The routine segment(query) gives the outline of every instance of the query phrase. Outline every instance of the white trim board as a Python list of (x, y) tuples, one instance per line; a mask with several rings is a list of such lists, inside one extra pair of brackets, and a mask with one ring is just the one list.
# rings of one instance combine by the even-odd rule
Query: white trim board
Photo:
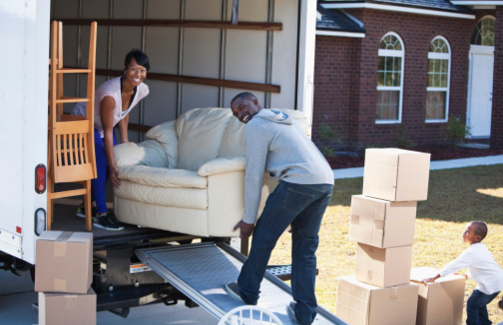
[(498, 5), (503, 5), (503, 1), (495, 1), (485, 0), (487, 1), (482, 0), (480, 1), (451, 1), (452, 4), (457, 5)]
[(326, 36), (342, 37), (359, 38), (363, 38), (365, 37), (365, 33), (350, 32), (337, 31), (317, 30), (315, 35)]
[(408, 7), (404, 7), (389, 5), (385, 5), (369, 3), (352, 3), (332, 4), (328, 4), (324, 3), (326, 4), (321, 4), (323, 8), (330, 9), (362, 9), (360, 8), (369, 9), (373, 9), (389, 11), (417, 14), (436, 16), (448, 17), (452, 18), (475, 19), (475, 15), (469, 14), (456, 13), (441, 11), (426, 9), (421, 9)]

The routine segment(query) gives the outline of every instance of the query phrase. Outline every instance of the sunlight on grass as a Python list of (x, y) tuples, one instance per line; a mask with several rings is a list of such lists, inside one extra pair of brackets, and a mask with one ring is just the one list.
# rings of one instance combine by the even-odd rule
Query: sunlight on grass
[[(458, 169), (431, 171), (430, 177), (428, 201), (419, 202), (415, 230), (415, 238), (413, 248), (412, 267), (429, 266), (438, 269), (457, 257), (467, 246), (462, 243), (462, 233), (467, 222), (474, 220), (482, 220), (488, 223), (489, 233), (484, 242), (499, 265), (503, 266), (503, 197), (501, 185), (503, 178), (503, 165), (495, 165)], [(346, 275), (354, 275), (356, 271), (356, 242), (348, 240), (351, 195), (361, 194), (363, 178), (344, 180), (336, 180), (331, 204), (325, 214), (319, 235), (320, 243), (317, 253), (319, 274), (317, 278), (317, 287), (316, 292), (319, 303), (330, 311), (335, 313), (337, 285), (337, 278)], [(290, 233), (284, 233), (272, 254), (270, 264), (290, 264)], [(497, 309), (496, 298), (488, 307), (490, 318), (495, 325), (503, 321), (503, 311)], [(473, 280), (467, 280), (465, 290), (465, 304), (476, 285)], [(466, 319), (466, 311), (464, 311), (463, 323)]]
[(479, 193), (495, 197), (503, 198), (503, 188), (496, 188), (494, 189), (477, 189), (476, 191)]

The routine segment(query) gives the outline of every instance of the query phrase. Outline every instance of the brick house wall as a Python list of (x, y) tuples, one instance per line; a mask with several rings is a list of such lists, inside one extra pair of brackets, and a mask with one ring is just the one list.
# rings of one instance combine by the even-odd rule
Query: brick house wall
[[(327, 124), (333, 127), (343, 138), (343, 145), (355, 149), (371, 146), (396, 146), (399, 140), (405, 140), (414, 145), (426, 145), (447, 143), (445, 127), (447, 123), (425, 123), (425, 112), (429, 45), (436, 36), (443, 36), (448, 40), (451, 50), (451, 65), (449, 107), (449, 118), (466, 119), (466, 106), (470, 41), (473, 30), (480, 18), (488, 14), (494, 15), (494, 11), (480, 11), (475, 20), (422, 15), (367, 9), (354, 9), (346, 11), (364, 23), (367, 32), (364, 39), (348, 39), (341, 37), (317, 36), (315, 71), (315, 104), (313, 124), (313, 140), (320, 146), (321, 137), (318, 131), (320, 125)], [(402, 122), (398, 124), (375, 124), (378, 51), (380, 40), (389, 32), (395, 32), (402, 38), (405, 53), (404, 80), (402, 112)], [(347, 55), (351, 57), (344, 58), (340, 55)]]
[(498, 6), (496, 10), (496, 23), (495, 30), (496, 28), (495, 46), (493, 92), (493, 103), (491, 125), (491, 139), (490, 144), (492, 148), (503, 148), (503, 78), (499, 77), (503, 75), (503, 7)]

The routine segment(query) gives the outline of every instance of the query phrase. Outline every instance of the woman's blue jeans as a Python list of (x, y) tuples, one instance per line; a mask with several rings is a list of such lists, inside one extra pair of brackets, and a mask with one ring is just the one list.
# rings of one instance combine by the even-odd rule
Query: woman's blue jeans
[(466, 325), (491, 325), (492, 323), (489, 319), (488, 315), (487, 306), (492, 300), (498, 296), (499, 292), (494, 293), (490, 295), (487, 295), (476, 289), (472, 293), (467, 302), (467, 318)]
[(333, 188), (331, 184), (317, 184), (311, 185), (295, 184), (281, 181), (273, 192), (269, 195), (263, 212), (258, 221), (254, 230), (251, 249), (248, 258), (242, 267), (238, 282), (241, 296), (245, 303), (254, 305), (258, 302), (260, 284), (264, 276), (271, 253), (278, 239), (291, 223), (292, 229), (292, 275), (291, 282), (294, 299), (297, 303), (295, 313), (298, 320), (301, 324), (311, 324), (316, 315), (317, 302), (315, 295), (316, 260), (315, 254), (319, 241), (318, 233), (325, 210), (330, 200)]
[[(96, 204), (98, 214), (99, 213), (104, 213), (108, 211), (106, 203), (106, 184), (109, 178), (109, 171), (108, 162), (105, 151), (104, 141), (101, 137), (100, 132), (95, 129), (94, 134), (95, 150), (95, 154), (97, 173), (97, 178), (91, 180), (91, 198)], [(115, 132), (113, 132), (113, 143), (115, 147), (116, 141)]]

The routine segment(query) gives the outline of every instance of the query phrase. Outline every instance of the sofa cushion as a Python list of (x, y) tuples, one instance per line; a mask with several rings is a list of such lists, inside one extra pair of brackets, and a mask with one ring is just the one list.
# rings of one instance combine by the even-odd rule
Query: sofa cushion
[(114, 195), (120, 198), (143, 203), (148, 204), (170, 207), (174, 207), (190, 209), (205, 210), (208, 208), (208, 194), (206, 189), (184, 188), (167, 188), (144, 185), (124, 180), (122, 180), (120, 188), (114, 187)]
[(178, 138), (175, 125), (176, 121), (175, 120), (171, 121), (165, 122), (152, 128), (147, 132), (146, 136), (151, 139), (157, 140), (163, 147), (168, 160), (169, 166), (171, 168), (177, 168), (178, 154)]
[(198, 188), (203, 189), (207, 187), (207, 178), (199, 176), (197, 172), (187, 170), (149, 167), (150, 166), (127, 166), (120, 169), (119, 174), (119, 178), (122, 180), (128, 180), (135, 183), (152, 186), (170, 188), (176, 188), (180, 187), (191, 188)]
[(133, 142), (125, 143), (114, 146), (114, 160), (117, 167), (133, 165), (145, 165), (155, 167), (168, 167), (168, 160), (163, 148), (157, 141), (152, 140), (148, 140), (137, 144)]
[(224, 157), (241, 156), (246, 154), (246, 148), (244, 138), (244, 134), (245, 124), (239, 121), (239, 119), (233, 116), (232, 116), (224, 133), (223, 134), (220, 149), (217, 157)]
[(196, 108), (185, 113), (176, 120), (176, 128), (178, 136), (178, 163), (177, 168), (196, 171), (205, 163), (216, 158), (218, 154), (223, 134), (232, 116), (230, 109), (218, 108)]

